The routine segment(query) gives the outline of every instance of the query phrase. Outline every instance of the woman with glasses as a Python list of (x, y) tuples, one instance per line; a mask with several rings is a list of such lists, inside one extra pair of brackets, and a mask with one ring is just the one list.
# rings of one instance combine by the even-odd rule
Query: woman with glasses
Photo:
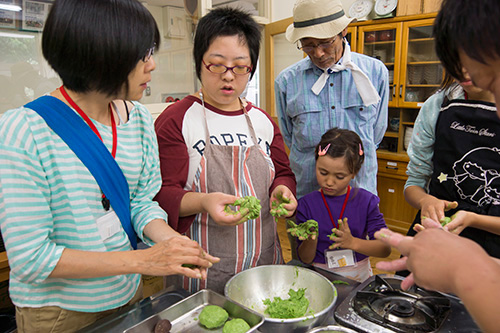
[[(10, 264), (10, 296), (16, 307), (16, 319), (19, 332), (73, 332), (88, 325), (127, 304), (142, 299), (141, 274), (164, 276), (174, 274), (183, 274), (192, 278), (205, 278), (207, 267), (218, 260), (205, 253), (197, 243), (178, 233), (168, 226), (166, 213), (152, 199), (161, 186), (157, 141), (151, 117), (146, 108), (135, 101), (141, 98), (155, 68), (153, 57), (154, 45), (159, 45), (160, 36), (154, 19), (144, 6), (136, 0), (56, 0), (47, 18), (42, 37), (42, 50), (47, 61), (64, 82), (60, 88), (24, 106), (6, 112), (0, 120), (0, 198), (0, 226)], [(137, 236), (151, 247), (134, 251)], [(192, 270), (182, 264), (191, 264), (199, 267)]]
[[(193, 52), (197, 75), (201, 82), (201, 90), (168, 107), (155, 122), (159, 145), (163, 185), (156, 199), (167, 212), (170, 225), (180, 232), (199, 242), (205, 250), (221, 258), (220, 262), (209, 269), (207, 280), (185, 279), (183, 286), (191, 291), (207, 288), (223, 293), (225, 282), (235, 274), (245, 269), (260, 265), (282, 263), (281, 252), (274, 219), (271, 215), (272, 203), (286, 197), (291, 202), (284, 206), (291, 217), (297, 205), (294, 195), (296, 183), (290, 168), (280, 131), (268, 114), (240, 97), (257, 66), (261, 35), (259, 27), (250, 15), (239, 10), (227, 8), (217, 8), (199, 20), (194, 41)], [(248, 219), (247, 213), (228, 214), (224, 211), (225, 205), (234, 203), (236, 198), (253, 196), (259, 199), (262, 207), (258, 218)]]

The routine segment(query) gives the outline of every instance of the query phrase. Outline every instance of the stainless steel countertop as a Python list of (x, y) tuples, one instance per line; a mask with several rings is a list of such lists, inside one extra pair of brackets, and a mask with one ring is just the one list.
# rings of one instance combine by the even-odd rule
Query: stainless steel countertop
[[(133, 305), (126, 307), (107, 317), (102, 319), (78, 332), (100, 332), (124, 332), (152, 316), (159, 313), (190, 295), (190, 293), (183, 289), (161, 292), (145, 299)], [(336, 308), (359, 283), (344, 277), (325, 270), (308, 265), (296, 260), (293, 260), (286, 265), (300, 266), (311, 269), (324, 276), (331, 281), (340, 280), (349, 284), (334, 284), (337, 290), (337, 300), (328, 317), (320, 326), (335, 324), (334, 313)]]
[(190, 295), (190, 293), (183, 289), (173, 291), (161, 292), (149, 297), (133, 305), (127, 306), (111, 315), (100, 320), (91, 325), (77, 332), (85, 333), (89, 333), (93, 332), (97, 333), (110, 332), (124, 332), (130, 328), (140, 323), (150, 317), (162, 311)]

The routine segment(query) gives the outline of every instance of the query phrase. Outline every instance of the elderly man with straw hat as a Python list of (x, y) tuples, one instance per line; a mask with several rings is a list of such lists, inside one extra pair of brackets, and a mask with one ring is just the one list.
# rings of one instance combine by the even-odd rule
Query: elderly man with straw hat
[(376, 183), (377, 163), (376, 150), (384, 135), (387, 126), (389, 89), (388, 70), (382, 62), (374, 58), (352, 52), (346, 38), (348, 24), (354, 20), (346, 16), (340, 0), (297, 0), (293, 10), (293, 23), (287, 28), (286, 38), (309, 56), (282, 71), (275, 80), (276, 104), (280, 127), (286, 143), (290, 149), (290, 162), (297, 179), (297, 198), (318, 189), (315, 174), (314, 148), (323, 133), (334, 127), (345, 128), (356, 132), (361, 137), (365, 150), (365, 163), (351, 185), (363, 188), (377, 195)]

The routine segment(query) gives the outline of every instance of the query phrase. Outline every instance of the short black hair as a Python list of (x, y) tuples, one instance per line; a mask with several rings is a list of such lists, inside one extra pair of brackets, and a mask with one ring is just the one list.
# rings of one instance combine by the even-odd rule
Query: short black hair
[(471, 58), (484, 64), (490, 59), (494, 59), (500, 56), (500, 0), (444, 0), (440, 10), (435, 20), (433, 31), (436, 41), (436, 52), (444, 67), (452, 77), (462, 80), (463, 78), (462, 66), (459, 55), (459, 51), (462, 50)]
[(318, 160), (318, 153), (320, 149), (325, 150), (326, 148), (326, 154), (334, 158), (345, 157), (348, 169), (352, 174), (356, 175), (359, 171), (364, 161), (364, 149), (362, 141), (357, 133), (347, 129), (343, 129), (334, 127), (323, 134), (319, 143), (315, 149), (315, 159)]
[(112, 96), (118, 94), (124, 86), (128, 92), (128, 76), (140, 60), (152, 46), (159, 47), (160, 37), (156, 22), (145, 6), (136, 0), (56, 0), (47, 18), (42, 36), (42, 46), (43, 54), (50, 65), (60, 76), (65, 87), (76, 92), (98, 91)]
[(252, 69), (250, 77), (251, 79), (257, 67), (261, 38), (261, 29), (257, 22), (247, 13), (239, 9), (227, 7), (217, 7), (201, 18), (198, 23), (195, 35), (193, 49), (193, 55), (195, 63), (197, 76), (200, 80), (201, 69), (203, 56), (210, 46), (214, 39), (221, 36), (231, 36), (238, 35), (241, 41), (248, 45), (250, 56)]

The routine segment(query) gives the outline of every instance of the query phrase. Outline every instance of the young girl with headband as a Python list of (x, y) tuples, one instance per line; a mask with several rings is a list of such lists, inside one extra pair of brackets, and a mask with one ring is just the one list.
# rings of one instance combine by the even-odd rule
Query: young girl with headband
[(318, 222), (318, 230), (314, 230), (307, 238), (298, 240), (298, 256), (302, 262), (311, 264), (361, 282), (373, 274), (368, 256), (387, 257), (391, 251), (389, 246), (374, 238), (374, 232), (386, 227), (383, 217), (379, 210), (379, 198), (373, 194), (361, 188), (352, 188), (349, 184), (360, 169), (364, 160), (364, 151), (361, 139), (355, 132), (344, 129), (334, 128), (327, 131), (322, 137), (315, 150), (316, 166), (316, 176), (320, 189), (304, 196), (298, 202), (296, 221), (300, 224), (312, 219)]

